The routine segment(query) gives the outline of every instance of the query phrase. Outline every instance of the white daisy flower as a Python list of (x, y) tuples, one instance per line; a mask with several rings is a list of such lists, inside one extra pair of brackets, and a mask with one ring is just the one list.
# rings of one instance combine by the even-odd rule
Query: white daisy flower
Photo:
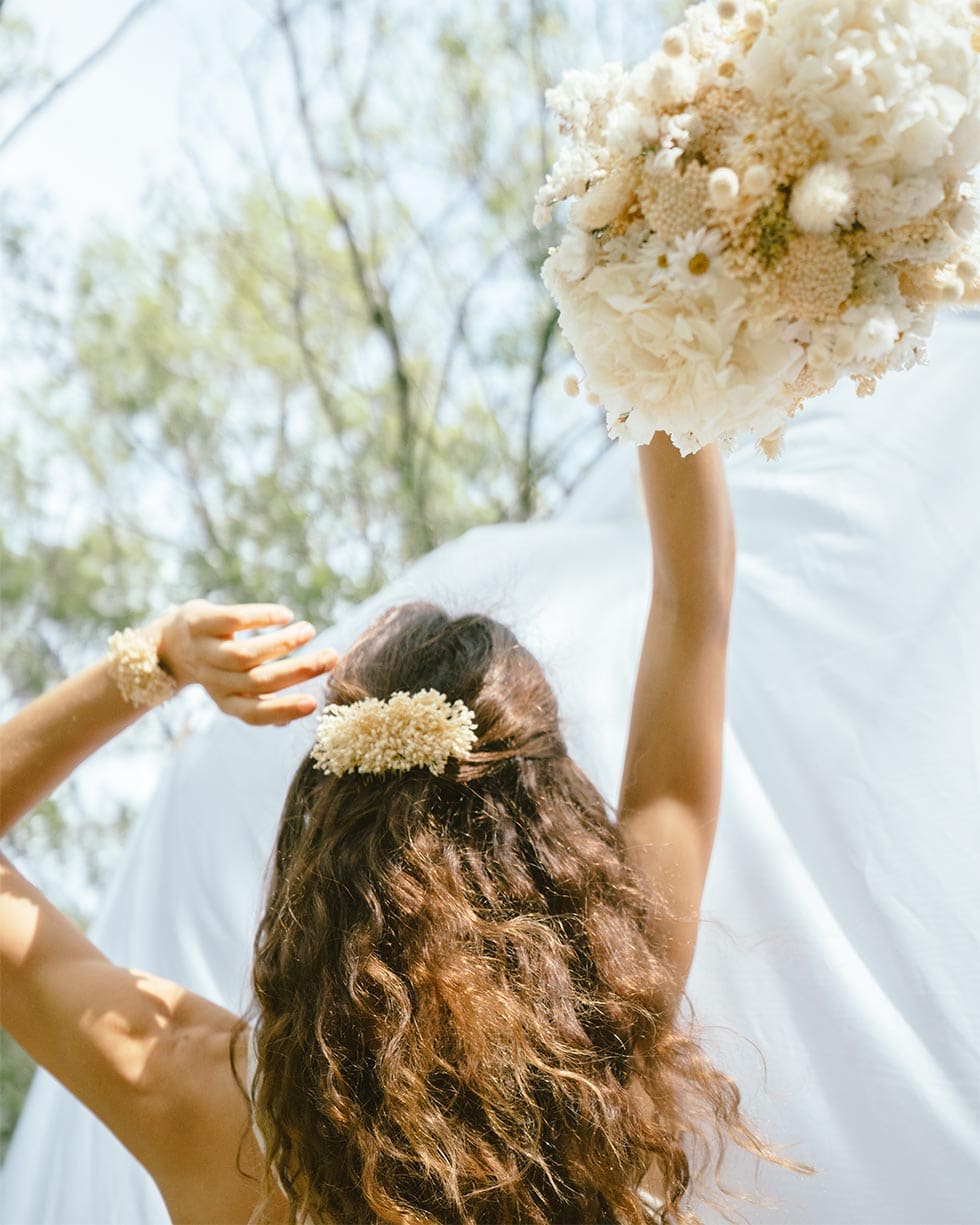
[(721, 258), (724, 249), (722, 237), (719, 232), (708, 227), (702, 227), (675, 240), (667, 251), (667, 273), (669, 283), (673, 289), (682, 292), (713, 290), (717, 288), (719, 275), (722, 271)]
[(672, 248), (672, 244), (666, 243), (656, 233), (651, 233), (638, 249), (635, 259), (638, 266), (642, 266), (644, 273), (650, 284), (667, 284), (669, 277), (669, 258)]

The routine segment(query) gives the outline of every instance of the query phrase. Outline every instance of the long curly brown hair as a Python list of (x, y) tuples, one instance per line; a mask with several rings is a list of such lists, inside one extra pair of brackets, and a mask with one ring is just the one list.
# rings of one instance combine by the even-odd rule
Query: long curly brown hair
[(276, 1179), (288, 1198), (292, 1223), (307, 1217), (333, 1225), (635, 1225), (650, 1219), (636, 1188), (652, 1163), (660, 1163), (668, 1222), (690, 1225), (701, 1220), (682, 1201), (701, 1188), (694, 1152), (718, 1171), (727, 1139), (768, 1161), (807, 1173), (812, 1168), (784, 1159), (758, 1137), (740, 1112), (738, 1086), (707, 1059), (693, 1029), (677, 1019), (681, 991), (671, 975), (659, 933), (666, 908), (632, 870), (621, 838), (598, 791), (566, 752), (555, 697), (540, 665), (505, 626), (483, 614), (452, 617), (432, 603), (411, 603), (387, 610), (346, 652), (330, 677), (330, 700), (341, 704), (431, 687), (468, 704), (476, 716), (479, 738), (473, 752), (437, 777), (424, 768), (393, 775), (326, 776), (307, 758), (294, 778), (281, 819), (265, 911), (256, 937), (253, 975), (258, 1073), (252, 1087), (254, 1115), (267, 1142), (267, 1192)]

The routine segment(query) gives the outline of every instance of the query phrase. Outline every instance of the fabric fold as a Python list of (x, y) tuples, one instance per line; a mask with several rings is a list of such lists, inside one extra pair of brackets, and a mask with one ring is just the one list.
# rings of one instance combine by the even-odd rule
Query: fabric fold
[[(811, 1178), (760, 1164), (757, 1185), (780, 1203), (772, 1213), (746, 1206), (749, 1219), (807, 1225), (975, 1225), (980, 1175), (980, 1056), (973, 1031), (980, 1001), (980, 477), (980, 317), (964, 313), (940, 321), (929, 367), (886, 377), (874, 398), (859, 401), (847, 386), (809, 404), (788, 429), (784, 457), (770, 464), (749, 445), (726, 460), (736, 519), (738, 561), (730, 638), (722, 806), (688, 995), (718, 1064), (738, 1081), (747, 1112), (772, 1142), (821, 1171)], [(634, 453), (616, 447), (597, 465), (561, 514), (546, 522), (480, 528), (437, 550), (323, 634), (321, 641), (342, 650), (384, 606), (410, 598), (435, 599), (460, 612), (475, 608), (508, 621), (543, 661), (558, 691), (569, 748), (614, 803), (652, 575)], [(253, 729), (216, 715), (167, 759), (155, 797), (134, 830), (93, 935), (111, 958), (170, 976), (234, 1009), (243, 1006), (265, 868), (289, 776), (312, 742), (313, 721), (286, 729)], [(0, 1219), (8, 1225), (163, 1225), (167, 1218), (156, 1188), (117, 1141), (45, 1074), (33, 1085), (2, 1176)], [(732, 1149), (724, 1182), (752, 1188), (757, 1163)], [(698, 1208), (708, 1225), (722, 1220), (711, 1208)]]

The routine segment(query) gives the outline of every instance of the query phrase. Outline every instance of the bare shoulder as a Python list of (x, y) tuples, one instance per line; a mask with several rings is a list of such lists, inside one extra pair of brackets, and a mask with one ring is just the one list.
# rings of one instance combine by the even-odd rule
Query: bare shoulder
[[(248, 1094), (247, 1051), (248, 1031), (236, 1015), (201, 997), (186, 992), (174, 1003), (172, 1032), (154, 1054), (148, 1074), (169, 1122), (160, 1132), (151, 1160), (146, 1163), (159, 1187), (174, 1222), (240, 1222), (245, 1225), (261, 1197), (264, 1162), (254, 1133)], [(278, 1204), (266, 1219), (271, 1225), (278, 1221)]]
[(0, 970), (3, 979), (2, 1024), (14, 1038), (113, 1132), (158, 1183), (174, 1221), (247, 1222), (259, 1195), (262, 1160), (251, 1127), (251, 1110), (245, 1086), (245, 1030), (234, 1013), (164, 977), (113, 963), (6, 859), (0, 855)]

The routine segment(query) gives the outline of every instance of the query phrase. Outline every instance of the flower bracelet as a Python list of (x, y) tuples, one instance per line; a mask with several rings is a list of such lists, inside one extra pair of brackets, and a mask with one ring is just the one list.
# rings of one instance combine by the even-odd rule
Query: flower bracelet
[(128, 628), (111, 635), (108, 641), (109, 673), (125, 701), (136, 707), (152, 707), (174, 697), (178, 690), (177, 682), (161, 664), (155, 646), (145, 631)]

